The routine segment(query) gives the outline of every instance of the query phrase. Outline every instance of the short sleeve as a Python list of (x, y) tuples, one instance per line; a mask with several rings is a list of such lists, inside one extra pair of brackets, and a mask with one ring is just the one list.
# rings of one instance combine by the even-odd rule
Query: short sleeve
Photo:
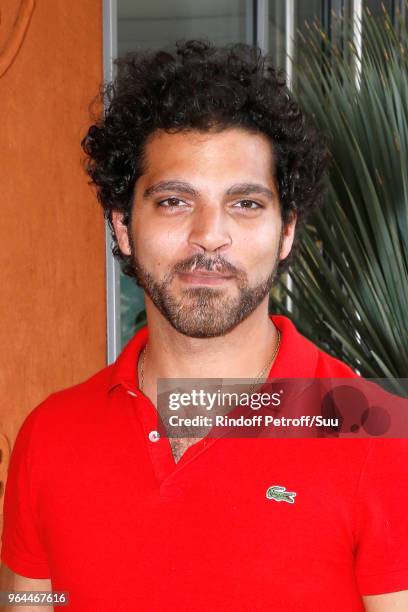
[(372, 439), (362, 472), (356, 499), (356, 534), (355, 571), (357, 582), (361, 595), (370, 595), (394, 592), (408, 589), (408, 439)]
[(4, 501), (4, 519), (2, 539), (1, 559), (13, 572), (29, 578), (49, 578), (50, 574), (45, 550), (40, 533), (38, 517), (38, 505), (36, 501), (36, 491), (38, 491), (38, 472), (33, 445), (39, 446), (39, 442), (36, 438), (36, 431), (38, 406), (25, 420), (18, 433), (10, 458)]

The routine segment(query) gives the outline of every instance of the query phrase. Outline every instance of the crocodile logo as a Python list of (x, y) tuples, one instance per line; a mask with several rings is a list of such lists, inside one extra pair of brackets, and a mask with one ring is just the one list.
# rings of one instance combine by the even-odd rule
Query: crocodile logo
[(286, 487), (276, 485), (268, 488), (266, 492), (266, 498), (277, 501), (285, 501), (292, 504), (296, 501), (295, 500), (296, 492), (292, 492), (286, 491)]

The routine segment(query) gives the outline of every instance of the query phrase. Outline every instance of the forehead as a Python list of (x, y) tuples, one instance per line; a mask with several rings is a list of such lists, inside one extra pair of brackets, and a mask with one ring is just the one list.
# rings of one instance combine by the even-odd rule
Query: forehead
[(180, 178), (186, 174), (202, 178), (224, 178), (256, 179), (269, 182), (273, 180), (275, 165), (272, 145), (269, 139), (263, 134), (240, 128), (230, 128), (219, 131), (202, 132), (194, 130), (171, 133), (163, 131), (156, 131), (147, 141), (144, 152), (145, 162), (144, 178), (154, 179), (166, 177), (171, 178)]

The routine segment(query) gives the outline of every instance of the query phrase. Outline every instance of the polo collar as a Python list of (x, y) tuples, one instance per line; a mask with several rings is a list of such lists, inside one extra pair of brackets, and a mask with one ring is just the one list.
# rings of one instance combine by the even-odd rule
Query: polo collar
[(147, 326), (141, 327), (125, 346), (115, 362), (110, 366), (111, 370), (111, 374), (109, 384), (108, 391), (112, 390), (115, 386), (121, 385), (130, 390), (138, 391), (137, 363), (141, 352), (148, 341), (149, 331)]
[[(318, 359), (318, 350), (316, 346), (297, 331), (295, 326), (290, 319), (282, 315), (268, 315), (281, 333), (281, 345), (276, 360), (268, 375), (268, 379), (273, 378), (311, 378), (315, 377)], [(137, 366), (139, 355), (148, 341), (149, 332), (148, 326), (144, 326), (137, 332), (124, 348), (115, 362), (110, 366), (111, 372), (108, 390), (121, 385), (130, 390), (138, 391)]]
[(318, 364), (319, 350), (314, 344), (300, 333), (290, 319), (282, 315), (270, 315), (273, 322), (281, 333), (281, 345), (276, 359), (267, 378), (315, 378)]

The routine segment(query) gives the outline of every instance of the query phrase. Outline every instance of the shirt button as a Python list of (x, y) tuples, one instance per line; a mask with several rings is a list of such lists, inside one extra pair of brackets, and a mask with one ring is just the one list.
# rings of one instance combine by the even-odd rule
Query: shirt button
[(156, 442), (160, 439), (160, 435), (158, 431), (154, 430), (149, 433), (148, 437), (151, 442)]
[(135, 392), (128, 390), (128, 392), (127, 390), (128, 394), (132, 396), (133, 397), (137, 397), (137, 394)]

